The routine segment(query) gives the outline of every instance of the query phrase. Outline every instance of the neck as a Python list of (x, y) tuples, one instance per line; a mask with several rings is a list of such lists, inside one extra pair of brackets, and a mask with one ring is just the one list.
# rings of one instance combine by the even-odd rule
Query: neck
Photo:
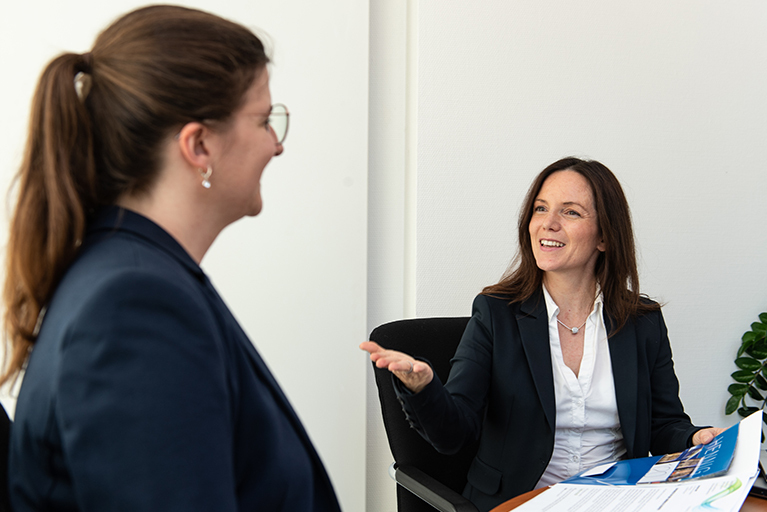
[(597, 284), (595, 276), (580, 276), (576, 279), (568, 279), (548, 273), (544, 273), (543, 282), (552, 299), (560, 309), (560, 318), (564, 321), (581, 322), (591, 313), (596, 296)]
[(158, 185), (149, 192), (141, 195), (125, 195), (118, 198), (117, 205), (143, 215), (157, 224), (170, 234), (188, 253), (196, 263), (200, 264), (205, 254), (217, 236), (223, 228), (212, 225), (210, 218), (200, 214), (204, 209), (195, 206), (191, 201), (185, 200), (184, 195), (169, 193), (162, 193), (164, 187)]

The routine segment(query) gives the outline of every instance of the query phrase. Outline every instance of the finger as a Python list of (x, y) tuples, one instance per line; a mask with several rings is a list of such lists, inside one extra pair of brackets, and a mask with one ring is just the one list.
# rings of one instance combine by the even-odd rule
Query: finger
[(693, 444), (697, 445), (700, 444), (707, 444), (711, 442), (717, 435), (723, 431), (723, 429), (709, 428), (697, 432), (693, 439)]
[(400, 360), (394, 363), (389, 365), (389, 370), (398, 372), (406, 374), (410, 374), (414, 372), (415, 362), (408, 359)]
[(365, 342), (360, 343), (359, 348), (372, 354), (372, 353), (382, 351), (383, 349), (381, 346), (376, 343), (372, 341), (365, 341)]
[(397, 371), (408, 370), (410, 366), (406, 363), (404, 363), (400, 353), (388, 351), (377, 352), (371, 353), (370, 358), (373, 361), (377, 368), (387, 369), (391, 371)]

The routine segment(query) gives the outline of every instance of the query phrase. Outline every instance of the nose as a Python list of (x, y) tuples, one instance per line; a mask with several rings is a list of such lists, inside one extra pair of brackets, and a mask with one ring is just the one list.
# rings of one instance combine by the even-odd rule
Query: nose
[(284, 149), (283, 145), (279, 142), (277, 142), (278, 138), (276, 133), (272, 126), (269, 126), (270, 134), (274, 137), (276, 144), (274, 155), (274, 156), (278, 156), (282, 154), (283, 153)]
[(558, 230), (560, 226), (557, 217), (553, 212), (546, 213), (546, 215), (542, 223), (542, 228), (545, 230), (550, 230), (554, 231)]

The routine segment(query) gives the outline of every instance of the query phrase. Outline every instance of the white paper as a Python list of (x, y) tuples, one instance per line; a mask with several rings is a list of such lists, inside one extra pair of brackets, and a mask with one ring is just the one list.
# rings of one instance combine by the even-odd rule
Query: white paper
[(739, 512), (758, 473), (758, 463), (761, 439), (762, 410), (741, 421), (732, 463), (726, 475), (679, 483), (646, 484), (639, 486), (613, 486), (570, 484), (557, 484), (514, 510), (514, 512), (699, 512), (716, 510), (720, 512)]

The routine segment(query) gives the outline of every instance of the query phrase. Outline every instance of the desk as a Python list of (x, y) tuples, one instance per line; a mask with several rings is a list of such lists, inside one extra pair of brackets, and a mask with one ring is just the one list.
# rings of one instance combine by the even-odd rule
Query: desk
[[(546, 488), (534, 490), (516, 497), (494, 508), (489, 512), (507, 512), (531, 499), (547, 489)], [(739, 512), (767, 512), (767, 499), (758, 498), (752, 496), (748, 496)]]

